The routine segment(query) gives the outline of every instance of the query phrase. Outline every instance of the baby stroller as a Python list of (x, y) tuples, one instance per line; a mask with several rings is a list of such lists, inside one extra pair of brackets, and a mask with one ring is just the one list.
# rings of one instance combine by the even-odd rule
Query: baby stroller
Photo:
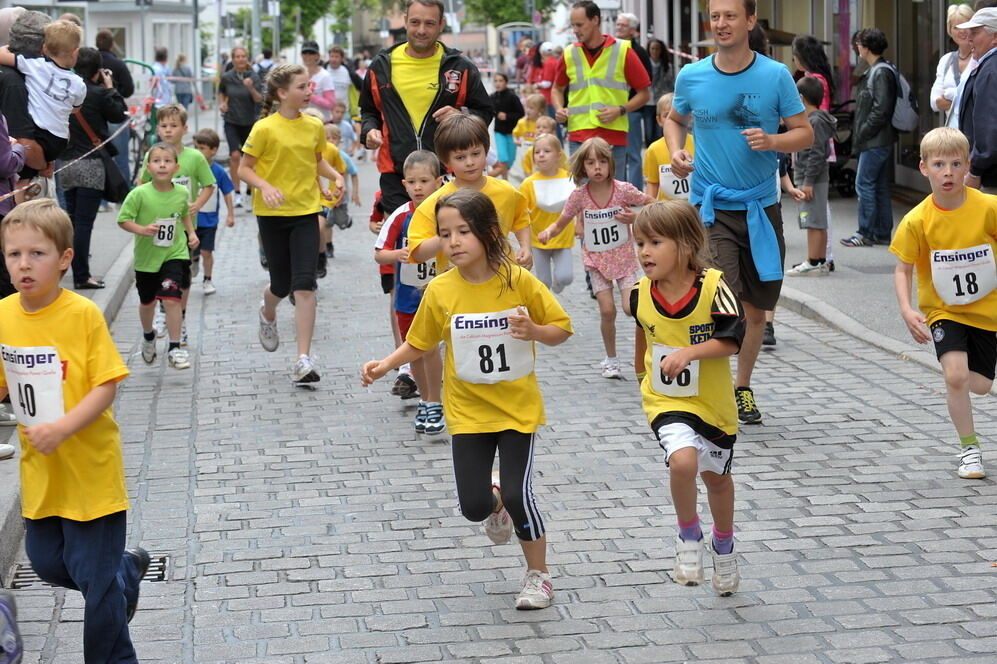
[(831, 115), (837, 120), (834, 134), (832, 138), (836, 160), (831, 162), (829, 166), (829, 182), (831, 187), (837, 191), (842, 198), (854, 197), (856, 193), (855, 188), (856, 169), (848, 165), (852, 160), (852, 136), (853, 108), (854, 100), (848, 100), (840, 104), (833, 105), (830, 110)]

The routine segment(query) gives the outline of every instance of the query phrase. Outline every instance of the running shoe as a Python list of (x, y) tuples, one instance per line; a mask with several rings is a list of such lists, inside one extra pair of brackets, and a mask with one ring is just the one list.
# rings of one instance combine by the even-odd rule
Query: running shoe
[(445, 430), (446, 426), (442, 404), (438, 403), (432, 403), (426, 405), (426, 416), (424, 428), (424, 433), (428, 435), (436, 435), (441, 433)]
[(414, 428), (417, 433), (425, 433), (426, 429), (426, 417), (427, 405), (425, 401), (420, 401), (417, 406), (417, 412), (414, 421)]
[(318, 382), (320, 377), (316, 370), (312, 359), (307, 355), (302, 354), (297, 359), (292, 370), (292, 382), (301, 385)]
[(620, 363), (618, 359), (605, 358), (600, 364), (602, 370), (601, 373), (602, 377), (609, 379), (623, 379)]
[(317, 262), (317, 278), (322, 279), (327, 276), (327, 256), (325, 252), (319, 252)]
[(243, 199), (241, 193), (236, 192), (233, 197), (234, 199), (233, 203), (234, 207), (238, 208), (243, 207)]
[(523, 588), (516, 600), (516, 609), (521, 610), (531, 610), (547, 608), (552, 603), (553, 591), (550, 574), (537, 570), (528, 570), (523, 581)]
[(854, 247), (863, 247), (874, 246), (874, 241), (866, 238), (860, 234), (856, 233), (847, 238), (842, 238), (840, 242), (843, 246)]
[(703, 555), (704, 551), (702, 539), (694, 541), (687, 541), (677, 538), (675, 550), (675, 559), (673, 568), (670, 574), (671, 578), (680, 585), (691, 586), (700, 585), (704, 579)]
[(958, 469), (959, 477), (965, 479), (981, 479), (986, 476), (982, 461), (982, 454), (979, 445), (971, 445), (964, 448), (960, 455), (960, 463)]
[(420, 396), (417, 385), (410, 374), (399, 373), (392, 388), (391, 393), (398, 396), (402, 399), (408, 399), (415, 398)]
[(17, 664), (22, 661), (23, 651), (23, 644), (17, 623), (17, 609), (13, 594), (6, 590), (0, 589), (0, 664)]
[(189, 355), (188, 351), (180, 347), (176, 347), (168, 352), (168, 359), (170, 367), (179, 370), (184, 370), (190, 368)]
[[(140, 547), (125, 549), (124, 555), (133, 558), (137, 573), (139, 584), (142, 581), (151, 563), (151, 557), (145, 549)], [(127, 606), (126, 611), (127, 622), (130, 623), (137, 609), (138, 599), (136, 595), (135, 603)]]
[(143, 337), (141, 344), (141, 353), (143, 361), (147, 364), (152, 364), (155, 360), (157, 356), (156, 342), (155, 338), (151, 340), (147, 340)]
[(181, 332), (180, 345), (185, 348), (188, 344), (188, 336), (186, 324), (185, 322), (182, 323)]
[(15, 450), (14, 446), (7, 444), (0, 444), (0, 460), (4, 460), (10, 458), (14, 456)]
[(279, 345), (279, 336), (276, 319), (273, 321), (268, 321), (264, 318), (262, 310), (262, 302), (259, 314), (259, 339), (261, 344), (266, 351), (271, 352), (276, 351)]
[(259, 259), (261, 266), (264, 270), (268, 270), (268, 261), (265, 253), (261, 248), (259, 251)]
[[(512, 520), (503, 504), (502, 506), (488, 516), (484, 522), (485, 533), (494, 544), (504, 544), (510, 541), (514, 530)], [(497, 473), (493, 473), (493, 483), (492, 488), (501, 493), (498, 481)]]
[(713, 548), (712, 543), (705, 544), (709, 549), (712, 556), (714, 569), (711, 584), (718, 595), (723, 597), (730, 596), (738, 589), (740, 580), (736, 555), (733, 551), (728, 554), (719, 554)]
[(766, 321), (763, 336), (762, 345), (769, 346), (774, 346), (777, 342), (775, 335), (773, 322)]
[(154, 320), (154, 326), (157, 338), (164, 338), (167, 332), (165, 312), (160, 305), (157, 311)]
[(17, 423), (16, 417), (12, 411), (9, 403), (0, 403), (0, 426), (15, 426)]
[(806, 260), (792, 267), (786, 271), (786, 276), (793, 277), (817, 276), (816, 277), (828, 276), (830, 272), (829, 264), (826, 262), (815, 265), (808, 260)]
[(205, 278), (203, 285), (203, 294), (206, 296), (213, 294), (217, 292), (215, 287), (211, 279)]
[(828, 260), (827, 263), (829, 272), (834, 272), (835, 270), (835, 264), (834, 260)]
[(200, 271), (200, 261), (199, 257), (192, 257), (191, 262), (190, 271), (192, 279), (197, 277)]
[(739, 422), (743, 424), (762, 424), (762, 416), (755, 402), (752, 389), (748, 387), (739, 387), (735, 389), (735, 398), (737, 406)]

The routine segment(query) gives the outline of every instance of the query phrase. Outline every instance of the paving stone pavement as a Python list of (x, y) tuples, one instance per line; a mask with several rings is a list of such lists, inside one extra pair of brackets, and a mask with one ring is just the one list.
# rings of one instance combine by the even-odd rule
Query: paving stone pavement
[[(288, 376), (294, 345), (288, 304), (279, 310), (282, 347), (269, 355), (256, 342), (256, 301), (266, 279), (257, 262), (253, 222), (244, 214), (219, 236), (217, 294), (205, 299), (195, 284), (188, 312), (193, 368), (180, 373), (166, 367), (162, 347), (157, 365), (145, 366), (138, 353), (137, 299), (131, 293), (111, 329), (134, 374), (122, 385), (117, 404), (132, 504), (129, 541), (170, 557), (166, 582), (145, 583), (132, 632), (142, 662), (333, 663), (482, 662), (563, 664), (712, 661), (798, 664), (880, 662), (997, 662), (996, 490), (993, 479), (969, 482), (957, 479), (955, 447), (939, 375), (786, 311), (779, 316), (777, 350), (761, 355), (755, 385), (766, 424), (743, 430), (735, 457), (736, 527), (744, 580), (737, 595), (719, 599), (708, 586), (683, 588), (668, 580), (675, 529), (664, 463), (642, 415), (635, 383), (602, 380), (596, 367), (602, 356), (595, 303), (585, 294), (580, 269), (563, 299), (578, 332), (558, 349), (541, 348), (538, 367), (550, 423), (540, 431), (534, 483), (548, 526), (556, 599), (548, 610), (517, 613), (512, 605), (524, 567), (517, 545), (495, 546), (457, 511), (447, 439), (419, 437), (410, 428), (415, 405), (388, 395), (388, 382), (362, 389), (357, 378), (361, 363), (389, 352), (385, 297), (380, 294), (364, 223), (337, 235), (337, 257), (321, 286), (316, 348), (323, 380), (315, 392), (292, 388)], [(46, 589), (16, 591), (29, 664), (81, 662), (82, 601), (77, 593)], [(993, 401), (981, 399), (976, 414), (983, 439), (997, 440)], [(620, 317), (620, 348), (632, 348), (633, 326)]]

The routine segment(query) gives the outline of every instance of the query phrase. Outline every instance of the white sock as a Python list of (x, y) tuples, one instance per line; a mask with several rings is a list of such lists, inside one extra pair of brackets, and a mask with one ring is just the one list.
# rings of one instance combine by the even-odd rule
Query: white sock
[(398, 368), (398, 373), (401, 374), (411, 374), (411, 370), (410, 365), (411, 364), (407, 363), (402, 365)]

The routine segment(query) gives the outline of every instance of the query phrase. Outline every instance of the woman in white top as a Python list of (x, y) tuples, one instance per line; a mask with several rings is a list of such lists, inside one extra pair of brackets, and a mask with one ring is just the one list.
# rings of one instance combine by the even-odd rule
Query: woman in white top
[(320, 65), (320, 52), (316, 41), (305, 41), (301, 48), (302, 61), (307, 70), (311, 91), (310, 106), (319, 109), (325, 121), (329, 119), (336, 102), (336, 95), (334, 82), (330, 73)]
[(954, 26), (968, 21), (973, 15), (972, 7), (967, 4), (949, 5), (947, 16), (947, 29), (948, 33), (957, 46), (957, 49), (941, 56), (937, 67), (936, 78), (930, 92), (930, 103), (932, 110), (946, 113), (946, 124), (949, 119), (955, 95), (961, 79), (972, 70), (968, 68), (972, 54), (972, 45), (969, 40), (969, 30), (957, 30)]

